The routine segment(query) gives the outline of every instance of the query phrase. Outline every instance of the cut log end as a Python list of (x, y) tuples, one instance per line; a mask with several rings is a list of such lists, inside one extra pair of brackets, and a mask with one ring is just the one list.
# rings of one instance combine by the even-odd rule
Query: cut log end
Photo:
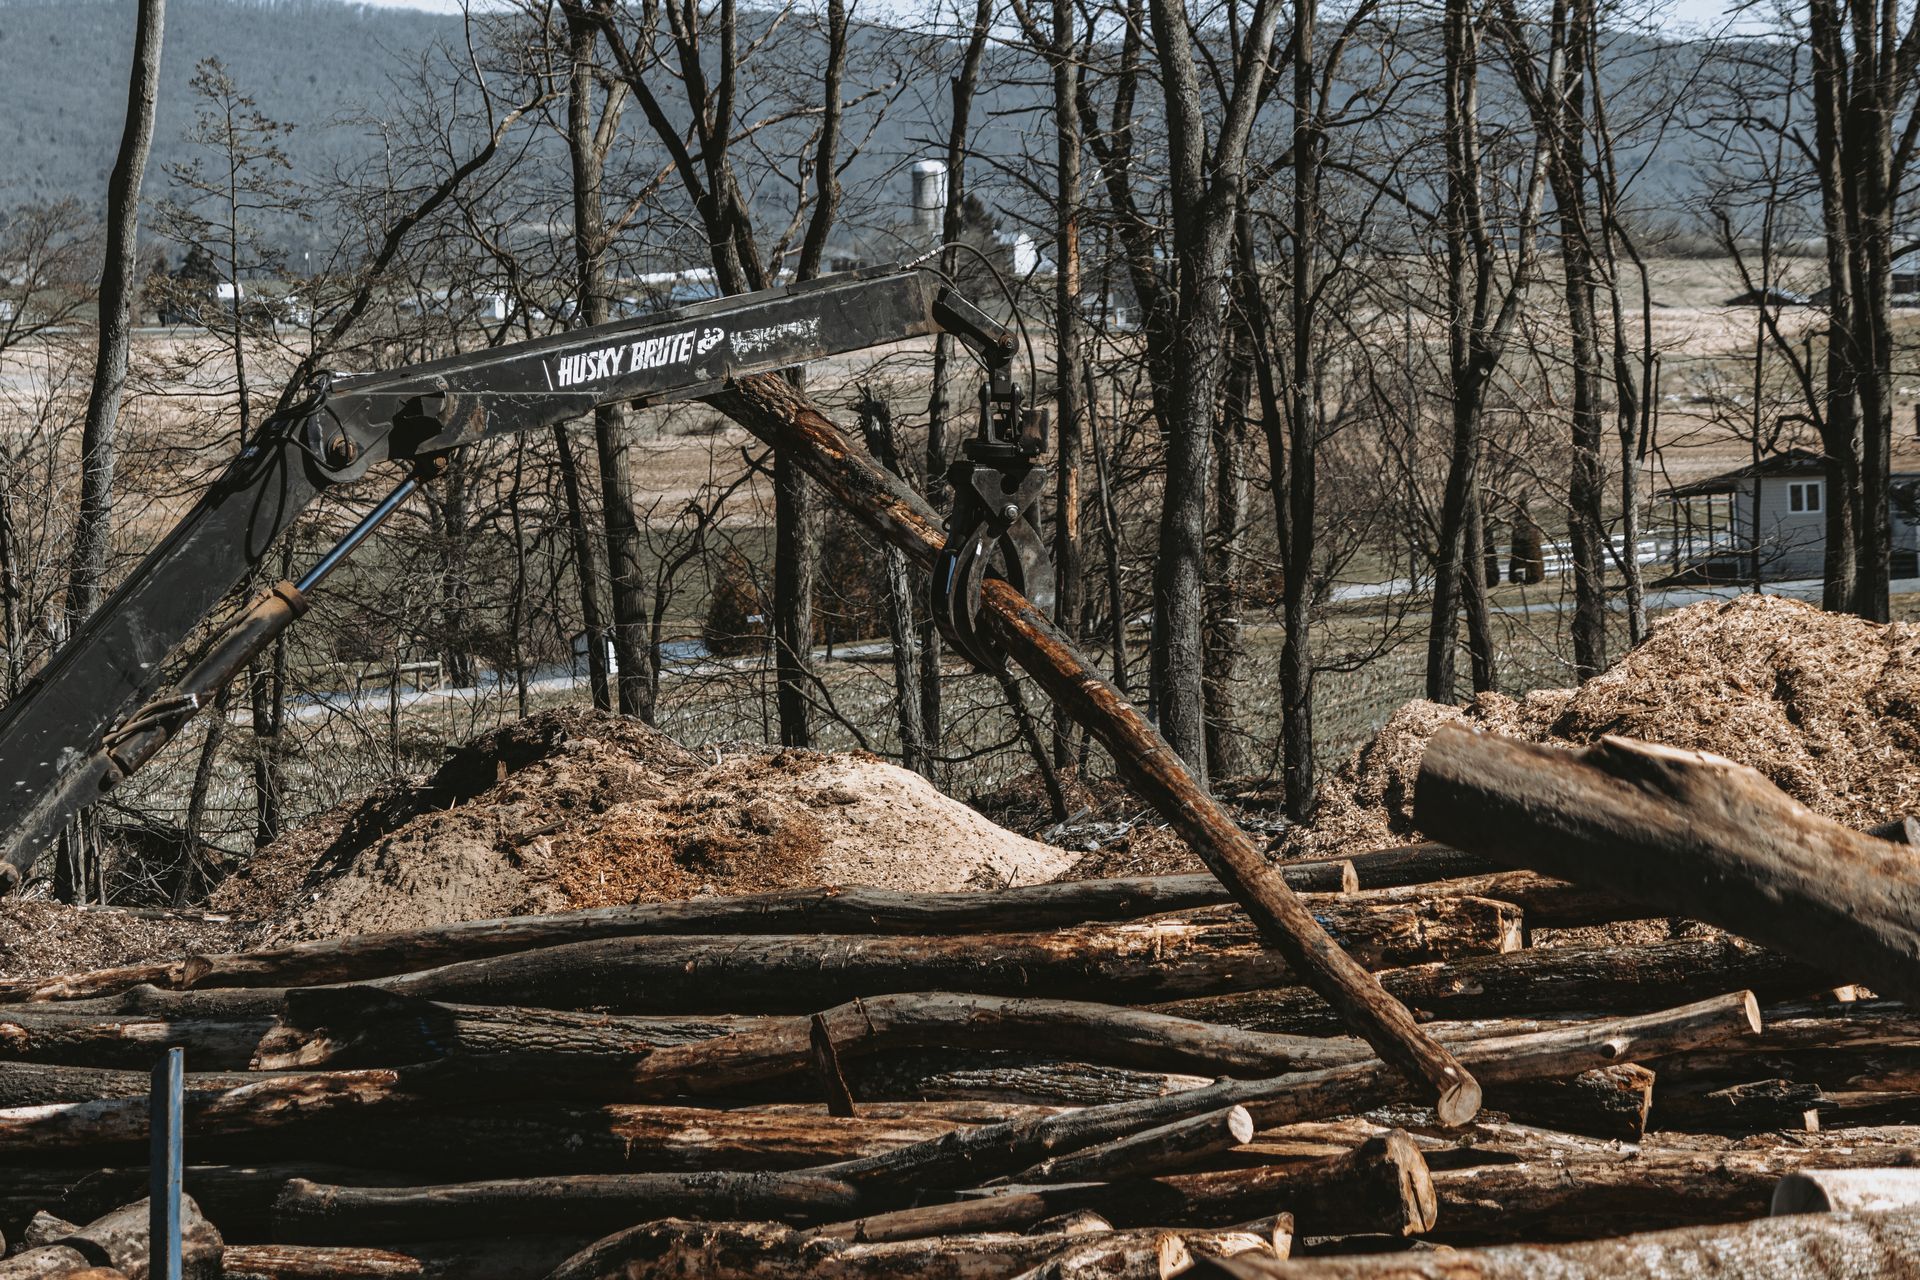
[(1435, 1105), (1436, 1117), (1442, 1125), (1451, 1128), (1462, 1128), (1470, 1124), (1480, 1112), (1482, 1104), (1482, 1090), (1477, 1081), (1462, 1068), (1456, 1067), (1448, 1069), (1449, 1081), (1441, 1088)]
[(1255, 1123), (1249, 1111), (1244, 1106), (1236, 1105), (1227, 1110), (1224, 1117), (1226, 1129), (1236, 1143), (1245, 1144), (1252, 1141), (1256, 1127)]

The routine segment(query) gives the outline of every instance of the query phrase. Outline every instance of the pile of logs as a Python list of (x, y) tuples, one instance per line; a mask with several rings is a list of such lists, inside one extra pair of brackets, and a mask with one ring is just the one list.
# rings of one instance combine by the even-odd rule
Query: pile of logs
[[(1470, 1125), (1443, 1124), (1432, 1092), (1354, 1037), (1211, 875), (1140, 878), (948, 895), (816, 890), (461, 924), (15, 983), (0, 989), (0, 1224), (14, 1251), (0, 1278), (143, 1269), (87, 1242), (145, 1215), (148, 1067), (168, 1045), (186, 1050), (187, 1186), (204, 1274), (293, 1280), (311, 1277), (826, 1277), (1499, 1276), (1535, 1274), (1548, 1247), (1568, 1275), (1644, 1275), (1646, 1257), (1758, 1276), (1891, 1275), (1920, 1269), (1920, 1228), (1896, 1210), (1917, 1178), (1884, 1171), (1919, 1162), (1920, 1015), (1844, 983), (1909, 997), (1919, 990), (1899, 911), (1920, 881), (1902, 847), (1796, 816), (1798, 837), (1741, 835), (1755, 808), (1705, 794), (1696, 773), (1726, 768), (1619, 745), (1501, 765), (1512, 746), (1463, 734), (1437, 739), (1420, 786), (1421, 822), (1449, 840), (1282, 868), (1297, 899), (1485, 1092)], [(1637, 945), (1547, 933), (1652, 917)], [(1786, 1226), (1765, 1220), (1784, 1176), (1783, 1205), (1830, 1211)], [(1556, 769), (1590, 772), (1600, 798), (1542, 782)], [(1680, 913), (1758, 938), (1665, 928)], [(1502, 808), (1503, 767), (1535, 793)], [(1791, 860), (1818, 834), (1825, 876)], [(1663, 804), (1699, 811), (1677, 827), (1654, 820)], [(1585, 845), (1573, 811), (1605, 816)]]

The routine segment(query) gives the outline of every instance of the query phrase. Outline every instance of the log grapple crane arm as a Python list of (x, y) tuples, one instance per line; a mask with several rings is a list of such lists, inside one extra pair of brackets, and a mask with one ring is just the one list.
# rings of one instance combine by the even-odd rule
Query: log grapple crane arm
[[(543, 337), (382, 373), (316, 380), (297, 403), (268, 421), (215, 483), (0, 714), (0, 892), (15, 890), (75, 815), (142, 766), (223, 686), (307, 608), (309, 593), (459, 447), (502, 435), (551, 427), (611, 403), (652, 404), (713, 394), (733, 380), (945, 330), (980, 354), (988, 372), (979, 433), (954, 471), (966, 470), (934, 599), (939, 624), (971, 660), (997, 666), (975, 623), (982, 575), (1006, 576), (1051, 599), (1051, 572), (1032, 522), (1045, 472), (1032, 461), (1044, 444), (1044, 421), (1022, 410), (1009, 371), (1016, 345), (1007, 331), (928, 272), (876, 267)], [(159, 688), (168, 656), (229, 593), (259, 570), (271, 545), (321, 493), (360, 480), (381, 462), (405, 465), (408, 476), (296, 582), (280, 582), (260, 595), (165, 690)]]

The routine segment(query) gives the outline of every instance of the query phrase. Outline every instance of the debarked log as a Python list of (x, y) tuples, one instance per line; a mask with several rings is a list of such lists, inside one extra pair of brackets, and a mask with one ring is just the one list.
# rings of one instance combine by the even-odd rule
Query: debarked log
[[(1054, 883), (975, 893), (915, 893), (862, 887), (806, 889), (472, 921), (303, 942), (242, 952), (193, 955), (178, 960), (0, 983), (0, 1000), (67, 1000), (111, 994), (142, 984), (172, 989), (314, 986), (356, 981), (523, 950), (613, 937), (830, 933), (923, 935), (1036, 930), (1094, 921), (1119, 920), (1230, 902), (1230, 894), (1208, 873)], [(1281, 871), (1295, 892), (1340, 893), (1358, 887), (1350, 865), (1336, 860)]]
[(1912, 1001), (1920, 995), (1920, 861), (1911, 847), (1880, 840), (1816, 815), (1792, 800), (1757, 772), (1719, 757), (1611, 737), (1576, 753), (1449, 726), (1433, 736), (1423, 756), (1415, 802), (1415, 822), (1429, 834), (1516, 865), (1598, 886), (1657, 912), (1688, 915), (1719, 925), (1849, 981)]
[(1535, 1280), (1549, 1274), (1557, 1280), (1626, 1280), (1630, 1277), (1740, 1277), (1744, 1280), (1905, 1280), (1920, 1271), (1920, 1216), (1900, 1212), (1787, 1218), (1681, 1229), (1557, 1246), (1516, 1246), (1422, 1254), (1366, 1255), (1269, 1263), (1251, 1259), (1201, 1263), (1189, 1276), (1243, 1280)]
[(590, 1242), (584, 1237), (523, 1235), (510, 1238), (491, 1237), (483, 1240), (391, 1244), (384, 1247), (307, 1245), (280, 1243), (229, 1244), (223, 1252), (224, 1280), (543, 1280), (555, 1267)]
[(827, 1177), (797, 1173), (711, 1172), (680, 1174), (575, 1175), (413, 1187), (355, 1187), (291, 1180), (280, 1194), (274, 1215), (279, 1238), (299, 1243), (354, 1244), (399, 1240), (570, 1233), (604, 1234), (636, 1221), (683, 1215), (715, 1220), (815, 1222), (843, 1215), (858, 1202), (852, 1187)]
[[(1015, 588), (1001, 579), (988, 579), (980, 591), (982, 620), (1010, 656), (1039, 682), (1059, 708), (1101, 742), (1132, 786), (1158, 810), (1249, 914), (1264, 939), (1284, 956), (1295, 972), (1337, 1010), (1345, 1027), (1434, 1097), (1438, 1116), (1446, 1124), (1465, 1124), (1479, 1108), (1479, 1088), (1455, 1059), (1423, 1033), (1411, 1015), (1373, 980), (1364, 966), (1343, 951), (1258, 848), (1207, 792), (1139, 710), (1097, 674), (1068, 637)], [(790, 382), (775, 376), (737, 380), (707, 401), (788, 457), (887, 542), (932, 572), (946, 537), (936, 514), (901, 478), (881, 466)]]
[[(1044, 933), (970, 935), (950, 938), (841, 935), (732, 938), (640, 937), (578, 943), (470, 961), (369, 983), (392, 992), (444, 1000), (638, 1012), (809, 1012), (861, 996), (908, 990), (936, 990), (1130, 1001), (1248, 989), (1299, 980), (1290, 966), (1237, 911), (1214, 909), (1135, 922), (1071, 927)], [(1521, 945), (1521, 913), (1511, 905), (1473, 897), (1355, 908), (1336, 900), (1317, 913), (1328, 931), (1364, 963), (1380, 966), (1516, 949)]]

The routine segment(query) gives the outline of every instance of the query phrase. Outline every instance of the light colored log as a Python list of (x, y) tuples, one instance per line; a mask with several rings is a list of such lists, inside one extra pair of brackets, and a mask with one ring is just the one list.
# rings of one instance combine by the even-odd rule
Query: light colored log
[(1230, 1277), (1234, 1280), (1545, 1280), (1726, 1280), (1909, 1280), (1920, 1271), (1920, 1214), (1888, 1212), (1771, 1219), (1675, 1230), (1553, 1246), (1512, 1246), (1415, 1254), (1366, 1255), (1269, 1263), (1250, 1258), (1202, 1264), (1188, 1275)]
[(1784, 1175), (1774, 1189), (1769, 1209), (1772, 1216), (1817, 1213), (1856, 1213), (1889, 1210), (1911, 1210), (1920, 1205), (1920, 1168), (1874, 1168), (1835, 1170), (1805, 1169)]

